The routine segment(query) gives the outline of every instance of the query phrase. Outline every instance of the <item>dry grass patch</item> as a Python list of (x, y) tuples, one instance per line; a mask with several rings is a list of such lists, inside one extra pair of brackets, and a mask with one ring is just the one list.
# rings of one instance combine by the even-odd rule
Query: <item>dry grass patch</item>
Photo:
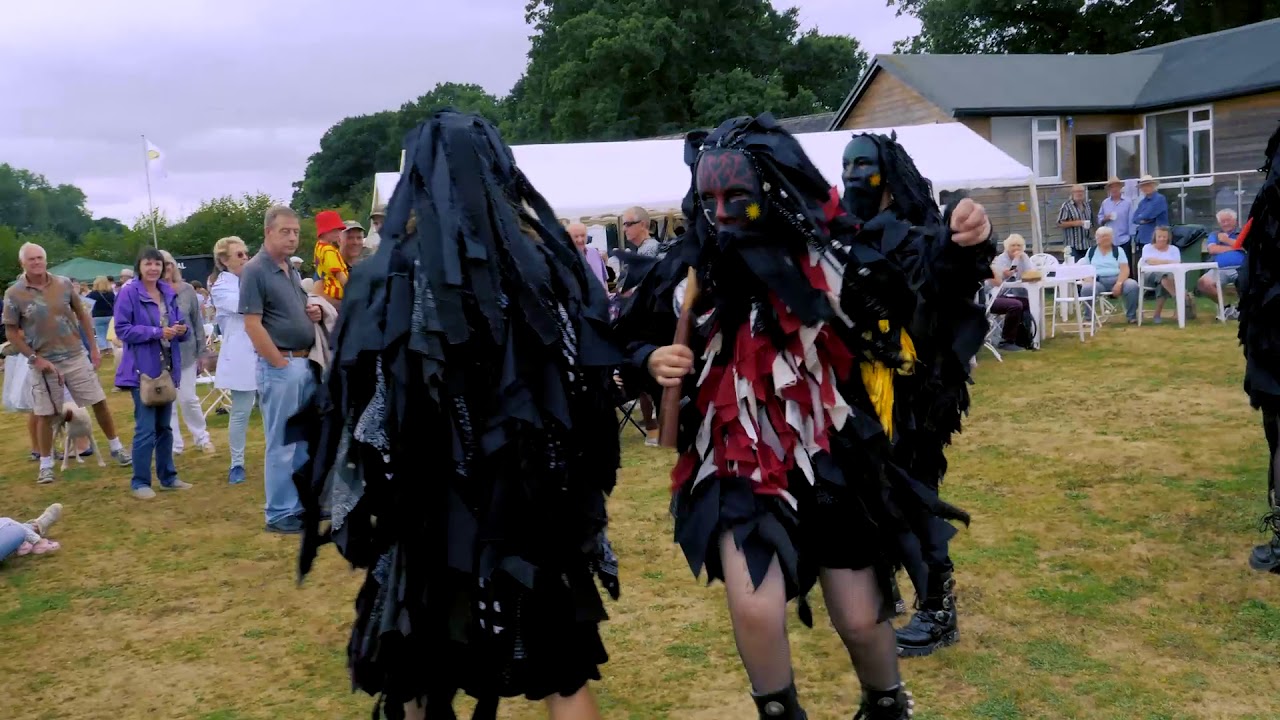
[[(1242, 369), (1233, 326), (1202, 319), (1186, 328), (1110, 326), (1085, 344), (1060, 336), (1042, 352), (1014, 355), (1001, 365), (982, 355), (973, 415), (954, 448), (947, 497), (974, 513), (974, 525), (956, 543), (962, 644), (903, 667), (923, 720), (1117, 719), (1121, 720), (1270, 719), (1279, 690), (1280, 578), (1251, 574), (1244, 561), (1263, 502), (1264, 440), (1240, 389)], [(250, 483), (226, 486), (225, 418), (214, 419), (217, 455), (186, 454), (177, 464), (195, 490), (140, 503), (128, 496), (125, 471), (77, 466), (52, 486), (37, 487), (26, 453), (23, 417), (0, 414), (0, 512), (24, 519), (55, 500), (67, 506), (57, 556), (11, 559), (0, 571), (0, 689), (0, 718), (13, 719), (184, 718), (222, 720), (367, 717), (371, 699), (348, 693), (344, 653), (352, 599), (361, 580), (328, 548), (303, 588), (294, 584), (296, 541), (261, 532), (260, 441), (249, 444)], [(623, 594), (604, 629), (612, 658), (597, 692), (610, 720), (717, 720), (754, 717), (719, 589), (696, 582), (670, 536), (668, 454), (643, 447), (628, 427), (623, 470), (611, 507), (613, 540), (622, 560)], [(814, 720), (852, 716), (859, 692), (843, 648), (827, 623), (816, 592), (816, 630), (792, 624), (798, 683)], [(542, 717), (538, 706), (514, 701), (503, 705), (508, 720)], [(132, 412), (126, 395), (111, 394), (116, 416), (127, 427)]]

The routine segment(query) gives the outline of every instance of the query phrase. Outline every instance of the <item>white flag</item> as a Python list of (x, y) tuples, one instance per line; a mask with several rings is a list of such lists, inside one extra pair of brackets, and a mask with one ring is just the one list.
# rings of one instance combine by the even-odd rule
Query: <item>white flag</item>
[(151, 176), (157, 178), (164, 178), (168, 176), (165, 170), (165, 161), (166, 155), (155, 145), (150, 140), (146, 140), (147, 165)]

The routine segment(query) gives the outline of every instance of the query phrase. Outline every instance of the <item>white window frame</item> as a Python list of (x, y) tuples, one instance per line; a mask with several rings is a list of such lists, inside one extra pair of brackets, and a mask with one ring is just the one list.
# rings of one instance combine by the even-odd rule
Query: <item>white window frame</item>
[[(1062, 183), (1063, 156), (1062, 151), (1062, 121), (1060, 117), (1050, 116), (1012, 116), (1000, 118), (1009, 121), (1027, 121), (1030, 132), (1030, 165), (1037, 182), (1041, 184)], [(1039, 153), (1039, 142), (1053, 140), (1057, 157), (1057, 172), (1054, 176), (1041, 175)], [(1056, 129), (1052, 131), (1040, 131), (1037, 124), (1041, 120), (1054, 120)], [(994, 145), (995, 137), (993, 128), (991, 139)]]
[[(1108, 170), (1110, 176), (1118, 176), (1118, 171), (1116, 163), (1116, 149), (1117, 139), (1123, 137), (1138, 137), (1140, 153), (1139, 164), (1139, 174), (1146, 172), (1146, 150), (1147, 146), (1145, 128), (1143, 129), (1111, 133), (1108, 137)], [(1130, 178), (1120, 178), (1126, 180)]]
[[(1151, 117), (1181, 112), (1185, 112), (1187, 117), (1187, 145), (1189, 173), (1184, 180), (1161, 180), (1162, 185), (1177, 187), (1212, 186), (1215, 159), (1214, 150), (1213, 105), (1201, 105), (1184, 108), (1150, 113), (1143, 115), (1143, 150), (1142, 165), (1144, 173), (1159, 177), (1147, 164), (1147, 142), (1146, 138), (1148, 122)], [(1210, 167), (1207, 169), (1195, 167), (1194, 136), (1195, 132), (1208, 130)], [(1207, 111), (1209, 115), (1208, 120), (1193, 121), (1194, 112)]]
[[(1038, 183), (1058, 183), (1062, 182), (1063, 155), (1062, 150), (1062, 123), (1059, 117), (1042, 116), (1029, 118), (1031, 125), (1033, 170)], [(1057, 173), (1053, 176), (1046, 176), (1042, 174), (1040, 168), (1039, 147), (1040, 141), (1053, 140), (1057, 159)], [(1053, 131), (1039, 131), (1039, 120), (1054, 120), (1055, 127)]]

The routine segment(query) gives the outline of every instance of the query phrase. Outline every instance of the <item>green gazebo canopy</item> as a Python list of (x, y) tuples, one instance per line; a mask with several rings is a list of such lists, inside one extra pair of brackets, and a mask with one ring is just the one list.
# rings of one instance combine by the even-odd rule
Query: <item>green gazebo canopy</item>
[(120, 264), (104, 262), (86, 258), (74, 258), (48, 269), (49, 274), (64, 276), (74, 280), (85, 282), (91, 282), (99, 276), (106, 276), (118, 278), (122, 269), (126, 266)]

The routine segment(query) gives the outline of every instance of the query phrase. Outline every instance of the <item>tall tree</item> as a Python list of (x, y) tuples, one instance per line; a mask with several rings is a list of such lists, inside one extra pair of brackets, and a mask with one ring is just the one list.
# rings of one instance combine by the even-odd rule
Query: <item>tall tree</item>
[(1280, 0), (1036, 0), (1030, 3), (1017, 0), (887, 0), (898, 12), (919, 18), (922, 28), (918, 35), (898, 43), (897, 51), (945, 54), (998, 53), (1112, 53), (1141, 48), (1280, 17)]
[(94, 221), (85, 206), (86, 198), (80, 188), (67, 184), (53, 186), (41, 175), (0, 163), (0, 225), (8, 226), (20, 233), (36, 233), (51, 232), (62, 237), (72, 244), (77, 243)]
[(367, 213), (374, 173), (398, 170), (404, 135), (433, 112), (447, 106), (463, 111), (479, 113), (495, 122), (502, 122), (503, 104), (476, 84), (440, 83), (429, 92), (393, 111), (346, 118), (329, 129), (322, 138), (320, 151), (309, 157), (303, 180), (294, 183), (293, 207), (301, 212), (310, 212), (349, 204)]
[[(546, 141), (622, 139), (663, 134), (721, 121), (726, 107), (741, 112), (773, 111), (780, 114), (835, 109), (865, 65), (866, 57), (852, 38), (829, 38), (813, 32), (799, 35), (796, 9), (779, 12), (766, 0), (529, 0), (525, 17), (534, 28), (528, 68), (517, 89), (520, 101), (511, 123), (522, 137)], [(715, 88), (717, 80), (730, 84)]]

